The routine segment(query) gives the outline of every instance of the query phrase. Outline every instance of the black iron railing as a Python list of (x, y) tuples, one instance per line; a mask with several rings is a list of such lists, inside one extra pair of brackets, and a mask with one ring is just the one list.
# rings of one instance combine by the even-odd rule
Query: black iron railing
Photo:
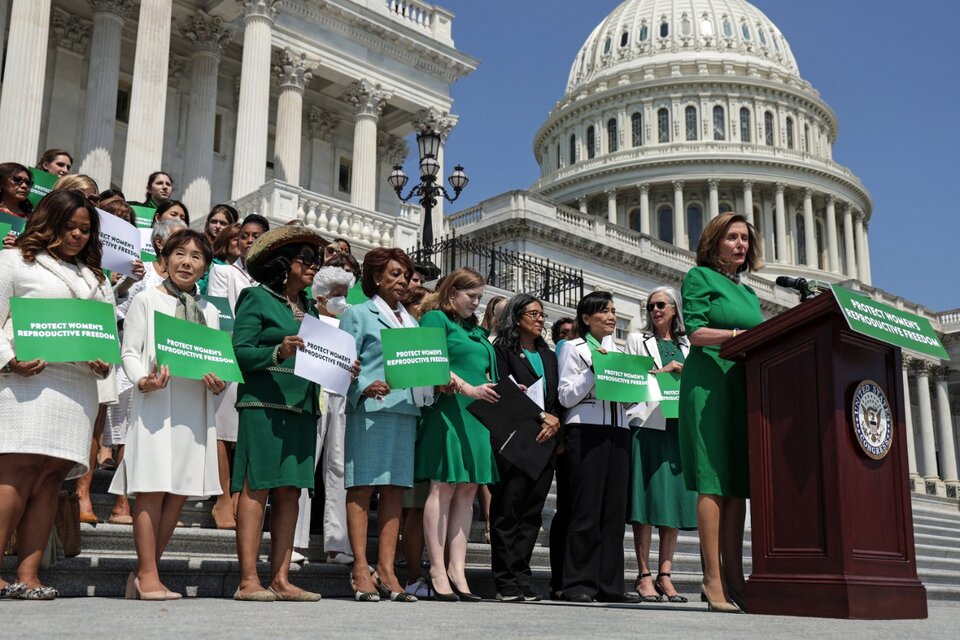
[(583, 272), (559, 265), (552, 261), (500, 248), (468, 238), (451, 235), (442, 237), (428, 247), (418, 246), (407, 252), (416, 264), (434, 264), (443, 275), (461, 267), (470, 267), (483, 274), (489, 285), (517, 293), (523, 292), (532, 294), (545, 301), (573, 308), (583, 295)]

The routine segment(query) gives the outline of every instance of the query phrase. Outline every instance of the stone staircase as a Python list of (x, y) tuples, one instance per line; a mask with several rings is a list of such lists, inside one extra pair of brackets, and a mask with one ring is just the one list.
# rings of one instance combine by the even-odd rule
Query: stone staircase
[[(186, 526), (177, 529), (161, 564), (161, 572), (167, 585), (192, 597), (230, 597), (236, 588), (239, 578), (234, 531), (216, 530), (210, 512), (211, 502), (190, 500), (185, 506), (181, 518)], [(56, 586), (64, 596), (122, 596), (125, 577), (136, 564), (131, 525), (81, 525), (83, 551), (79, 556), (61, 560), (44, 575), (48, 583)], [(960, 514), (956, 500), (914, 495), (913, 506), (918, 573), (930, 600), (960, 601)], [(320, 592), (326, 597), (349, 597), (351, 593), (348, 585), (349, 567), (324, 563), (321, 536), (312, 536), (307, 564), (293, 566), (290, 577), (301, 587)], [(698, 540), (695, 532), (681, 532), (674, 558), (673, 578), (679, 592), (696, 596), (701, 578)], [(467, 555), (468, 575), (472, 590), (491, 599), (495, 592), (489, 569), (490, 559), (489, 546), (483, 542), (483, 522), (474, 523)], [(555, 494), (551, 492), (544, 510), (544, 526), (532, 559), (534, 588), (545, 595), (549, 589), (549, 560), (548, 533), (555, 507)], [(109, 513), (114, 498), (105, 492), (112, 472), (99, 471), (94, 475), (93, 494), (95, 512), (104, 519)], [(629, 589), (638, 573), (632, 531), (628, 525), (625, 538), (626, 582)], [(261, 546), (260, 571), (265, 580), (268, 571), (269, 532), (264, 532)], [(369, 559), (376, 558), (376, 521), (372, 515)], [(744, 548), (746, 574), (751, 570), (749, 528)], [(11, 556), (3, 561), (4, 576), (9, 578), (15, 563)], [(655, 533), (650, 559), (656, 564), (657, 538)]]

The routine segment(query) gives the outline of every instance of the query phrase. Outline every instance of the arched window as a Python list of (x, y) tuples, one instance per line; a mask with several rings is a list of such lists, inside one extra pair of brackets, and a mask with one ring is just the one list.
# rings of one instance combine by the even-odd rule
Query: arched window
[(641, 218), (640, 209), (633, 209), (628, 216), (629, 225), (632, 230), (639, 232), (641, 232), (642, 225), (641, 224)]
[(561, 144), (557, 142), (556, 149), (556, 169), (560, 169), (562, 167), (562, 163)]
[(725, 130), (726, 126), (725, 119), (725, 112), (723, 107), (717, 104), (713, 109), (713, 125), (714, 129), (713, 136), (714, 140), (725, 140)]
[(661, 38), (667, 38), (669, 35), (669, 22), (665, 20), (660, 23), (659, 34)]
[(640, 28), (638, 38), (638, 42), (644, 42), (648, 39), (649, 31), (647, 24), (643, 23)]
[(686, 141), (694, 141), (698, 139), (697, 109), (693, 106), (687, 106), (685, 110), (685, 121)]
[(731, 21), (725, 16), (723, 20), (722, 27), (723, 33), (726, 38), (733, 38), (733, 29)]
[(688, 241), (690, 247), (696, 247), (699, 241), (703, 228), (703, 208), (698, 204), (690, 204), (687, 208), (687, 219)]
[(804, 149), (807, 153), (811, 152), (811, 147), (810, 128), (808, 124), (804, 124)]
[(710, 20), (705, 13), (700, 22), (700, 27), (701, 35), (706, 38), (712, 37), (714, 35), (713, 24)]
[(743, 36), (744, 40), (751, 41), (751, 36), (750, 29), (748, 23), (744, 22), (741, 25), (741, 32)]
[(740, 110), (740, 134), (741, 142), (750, 143), (752, 138), (751, 133), (752, 126), (751, 125), (751, 115), (750, 110), (746, 107), (742, 107)]
[(774, 120), (772, 112), (766, 111), (764, 115), (764, 126), (765, 144), (768, 146), (774, 146), (774, 133), (773, 129), (774, 125)]
[(796, 215), (796, 230), (797, 236), (796, 240), (797, 250), (797, 264), (805, 264), (806, 262), (807, 251), (805, 233), (805, 227), (804, 220), (802, 215)]
[(689, 18), (683, 15), (681, 22), (681, 34), (688, 37), (692, 35), (692, 24)]
[(765, 32), (763, 28), (762, 27), (758, 27), (758, 35), (761, 45), (765, 46), (767, 45), (767, 41)]
[(610, 53), (612, 48), (612, 39), (608, 36), (605, 41), (604, 46), (603, 52), (605, 55)]
[(663, 205), (657, 210), (658, 232), (658, 238), (663, 241), (673, 243), (674, 239), (673, 224), (673, 213), (671, 205)]
[(719, 203), (719, 206), (718, 210), (719, 214), (730, 212), (734, 211), (732, 204), (729, 202), (724, 201)]
[(787, 145), (788, 149), (794, 149), (795, 145), (794, 130), (794, 122), (792, 117), (786, 117), (786, 129)]
[(587, 139), (586, 143), (587, 147), (587, 158), (590, 159), (594, 158), (596, 154), (596, 141), (595, 130), (592, 125), (587, 128)]
[(642, 115), (640, 112), (636, 112), (631, 115), (631, 129), (632, 147), (638, 147), (643, 145), (643, 130)]
[(620, 45), (619, 45), (621, 48), (626, 47), (629, 43), (629, 32), (627, 31), (623, 31), (622, 35), (621, 33)]
[(618, 149), (618, 135), (617, 120), (614, 118), (610, 118), (607, 123), (607, 131), (608, 153), (615, 153)]
[(577, 143), (575, 134), (571, 134), (569, 140), (569, 165), (575, 165), (577, 158)]
[(658, 142), (663, 143), (670, 143), (670, 131), (669, 112), (666, 108), (662, 108), (657, 111), (658, 123)]

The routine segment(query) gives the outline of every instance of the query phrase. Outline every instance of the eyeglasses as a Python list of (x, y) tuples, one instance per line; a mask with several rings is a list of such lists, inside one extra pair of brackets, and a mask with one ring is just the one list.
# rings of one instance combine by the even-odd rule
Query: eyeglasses
[(545, 320), (548, 319), (548, 315), (544, 313), (536, 311), (530, 310), (532, 311), (527, 311), (522, 314), (523, 315), (534, 320), (541, 319)]
[(665, 309), (667, 305), (673, 306), (672, 303), (667, 302), (663, 301), (659, 301), (653, 302), (647, 304), (646, 308), (648, 312), (652, 312), (655, 308), (661, 310)]
[(340, 251), (339, 248), (333, 245), (326, 245), (324, 248), (325, 255), (335, 255), (341, 252)]
[(301, 262), (305, 266), (309, 267), (311, 266), (316, 267), (320, 267), (320, 260), (314, 253), (310, 252), (303, 252), (295, 257), (294, 260)]
[(9, 180), (15, 185), (20, 185), (25, 183), (29, 188), (33, 183), (31, 178), (17, 175), (9, 176)]

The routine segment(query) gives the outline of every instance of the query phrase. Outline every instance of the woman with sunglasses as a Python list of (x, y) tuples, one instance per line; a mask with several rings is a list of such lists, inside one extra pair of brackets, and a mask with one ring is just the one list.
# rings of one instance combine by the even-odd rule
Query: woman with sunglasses
[[(27, 218), (32, 210), (32, 206), (27, 198), (33, 183), (29, 169), (20, 163), (8, 162), (0, 164), (0, 212), (20, 218)], [(15, 236), (11, 236), (10, 242), (6, 242), (6, 246), (12, 246)]]
[[(628, 519), (633, 528), (635, 549), (640, 572), (635, 583), (635, 589), (644, 602), (658, 602), (685, 603), (688, 599), (678, 594), (671, 581), (671, 569), (679, 530), (695, 530), (697, 526), (697, 494), (686, 489), (680, 456), (677, 418), (667, 418), (657, 402), (636, 404), (626, 411), (631, 427), (630, 493)], [(650, 293), (646, 307), (646, 331), (629, 334), (626, 345), (626, 353), (654, 358), (655, 367), (650, 372), (655, 375), (680, 374), (690, 345), (685, 335), (679, 296), (672, 287), (660, 286)], [(649, 564), (653, 525), (658, 528), (659, 540), (658, 574), (654, 579)]]
[[(239, 413), (239, 429), (230, 491), (239, 492), (236, 533), (241, 579), (233, 599), (249, 601), (318, 601), (320, 596), (290, 584), (289, 574), (301, 489), (313, 491), (320, 389), (316, 384), (294, 374), (295, 356), (305, 342), (297, 335), (305, 315), (318, 316), (313, 302), (304, 295), (319, 267), (319, 251), (325, 240), (304, 226), (284, 226), (259, 236), (247, 253), (247, 269), (260, 285), (242, 290), (237, 301), (233, 337), (236, 358), (245, 381), (238, 385), (236, 407)], [(267, 589), (262, 586), (257, 569), (267, 497), (271, 497), (271, 576)]]

